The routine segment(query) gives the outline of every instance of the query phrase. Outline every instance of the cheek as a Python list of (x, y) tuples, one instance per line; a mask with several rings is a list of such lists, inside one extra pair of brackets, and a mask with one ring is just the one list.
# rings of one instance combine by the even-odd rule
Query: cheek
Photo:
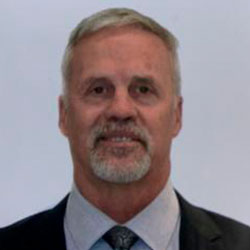
[(85, 155), (86, 153), (89, 136), (90, 136), (93, 125), (95, 118), (90, 112), (84, 112), (78, 113), (80, 112), (74, 112), (70, 122), (70, 132), (69, 139), (73, 152), (77, 152), (78, 156), (81, 155)]
[(71, 113), (74, 114), (72, 118), (73, 128), (71, 128), (76, 130), (75, 133), (80, 132), (80, 134), (85, 133), (87, 133), (87, 136), (90, 131), (98, 122), (101, 118), (103, 113), (101, 108), (99, 107), (95, 108), (85, 105), (80, 108), (76, 109)]
[(170, 113), (171, 112), (166, 112), (166, 110), (162, 111), (163, 110), (159, 111), (155, 111), (154, 114), (158, 114), (150, 117), (149, 123), (149, 127), (148, 128), (153, 140), (156, 142), (154, 143), (164, 144), (164, 142), (166, 143), (171, 137), (172, 117)]

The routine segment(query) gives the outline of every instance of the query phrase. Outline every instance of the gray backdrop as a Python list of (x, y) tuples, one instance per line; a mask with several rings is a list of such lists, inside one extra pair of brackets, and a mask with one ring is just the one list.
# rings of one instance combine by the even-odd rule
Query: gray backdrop
[(70, 31), (82, 18), (96, 11), (109, 7), (131, 7), (151, 16), (167, 27), (179, 38), (180, 44), (179, 51), (182, 71), (184, 103), (184, 126), (180, 135), (175, 141), (172, 154), (172, 177), (175, 187), (187, 198), (196, 204), (230, 216), (250, 225), (249, 177), (250, 173), (250, 110), (250, 55), (249, 51), (250, 41), (250, 0), (167, 0), (161, 1), (143, 0), (71, 0), (36, 1), (32, 0), (1, 0), (0, 16), (0, 145), (0, 227), (30, 214), (52, 206), (57, 202), (69, 191), (72, 181), (72, 166), (66, 139), (61, 136), (57, 126), (57, 99), (61, 88), (60, 65), (62, 54)]

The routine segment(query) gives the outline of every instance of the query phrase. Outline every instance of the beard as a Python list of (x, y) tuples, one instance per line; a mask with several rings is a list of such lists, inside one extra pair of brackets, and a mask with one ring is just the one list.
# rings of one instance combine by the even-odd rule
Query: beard
[[(89, 154), (89, 162), (94, 175), (105, 181), (113, 183), (130, 183), (142, 179), (149, 171), (151, 164), (151, 147), (149, 134), (145, 128), (140, 128), (133, 123), (122, 125), (118, 123), (109, 123), (111, 124), (97, 125), (92, 129), (88, 142)], [(108, 136), (116, 134), (116, 137), (125, 138), (124, 134), (132, 137), (132, 145), (118, 146), (104, 144), (106, 139), (110, 137)]]

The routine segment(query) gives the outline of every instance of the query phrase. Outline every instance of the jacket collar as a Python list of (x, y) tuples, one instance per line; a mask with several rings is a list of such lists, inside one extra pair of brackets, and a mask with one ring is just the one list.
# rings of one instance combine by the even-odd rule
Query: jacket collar
[(181, 217), (180, 240), (180, 250), (192, 249), (207, 250), (211, 249), (216, 250), (223, 250), (224, 248), (222, 240), (222, 233), (218, 227), (207, 213), (203, 210), (194, 206), (189, 203), (177, 192), (177, 195), (179, 202), (181, 210)]
[[(46, 227), (43, 227), (43, 229), (39, 234), (46, 240), (42, 242), (40, 246), (37, 246), (39, 250), (42, 249), (53, 250), (55, 249), (66, 250), (65, 236), (64, 233), (64, 216), (66, 208), (67, 201), (68, 199), (68, 194), (62, 201), (53, 208), (46, 213), (44, 214), (45, 218), (43, 218), (43, 223), (46, 223)], [(34, 237), (35, 241), (36, 237)]]

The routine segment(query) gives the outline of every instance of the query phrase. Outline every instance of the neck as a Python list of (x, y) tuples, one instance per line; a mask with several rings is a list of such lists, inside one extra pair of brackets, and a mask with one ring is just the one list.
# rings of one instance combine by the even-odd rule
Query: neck
[(126, 184), (118, 184), (110, 183), (94, 178), (90, 178), (85, 175), (80, 176), (79, 173), (74, 173), (75, 182), (81, 194), (91, 203), (118, 223), (122, 224), (126, 222), (132, 218), (154, 200), (154, 199), (160, 192), (165, 186), (169, 176), (169, 172), (163, 171), (160, 174), (159, 172), (154, 177), (154, 173), (150, 173), (140, 180), (138, 181)]

